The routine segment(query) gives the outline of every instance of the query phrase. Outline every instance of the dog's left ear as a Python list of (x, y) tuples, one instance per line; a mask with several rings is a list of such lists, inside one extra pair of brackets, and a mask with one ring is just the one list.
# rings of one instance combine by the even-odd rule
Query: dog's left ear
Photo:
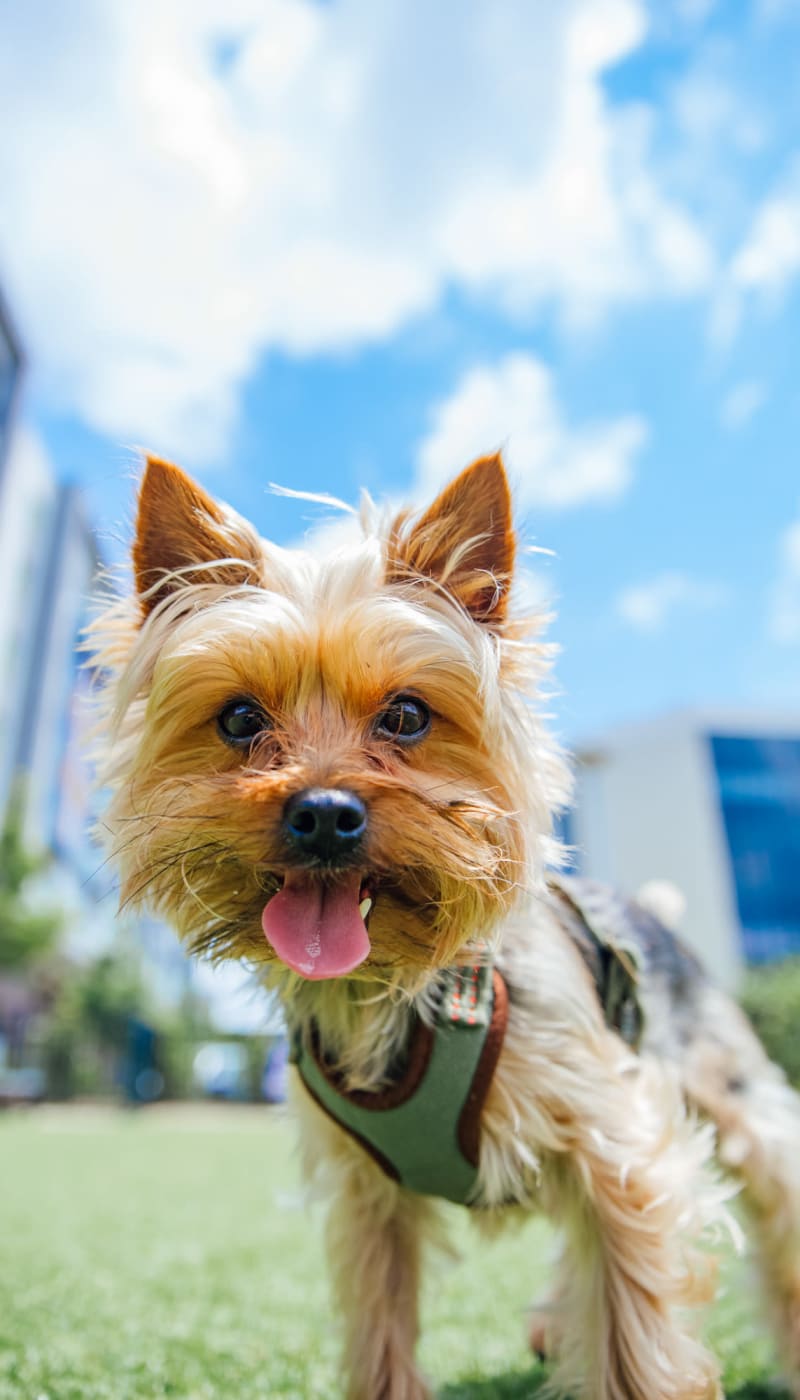
[(506, 617), (515, 555), (510, 489), (500, 453), (477, 459), (446, 487), (422, 517), (412, 521), (403, 517), (393, 535), (390, 573), (394, 580), (412, 574), (427, 576), (444, 586), (477, 621), (490, 627), (500, 625)]
[(214, 500), (178, 466), (148, 454), (139, 492), (133, 558), (135, 582), (144, 616), (175, 591), (194, 582), (223, 584), (231, 587), (260, 583), (263, 560), (259, 539), (253, 528), (230, 508)]

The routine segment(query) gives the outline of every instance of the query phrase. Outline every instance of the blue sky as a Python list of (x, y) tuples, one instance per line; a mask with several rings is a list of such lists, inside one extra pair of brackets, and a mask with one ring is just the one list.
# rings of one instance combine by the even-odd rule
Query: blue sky
[(0, 273), (31, 360), (24, 413), (60, 475), (78, 479), (110, 554), (130, 512), (134, 443), (171, 456), (282, 543), (297, 538), (320, 513), (266, 492), (269, 481), (355, 499), (362, 485), (376, 495), (422, 500), (478, 453), (504, 445), (528, 542), (555, 552), (528, 558), (530, 594), (556, 603), (560, 730), (570, 743), (681, 704), (800, 706), (800, 83), (800, 5), (794, 0), (680, 0), (648, 6), (641, 0), (445, 0), (433, 7), (418, 0), (231, 0), (53, 3), (5, 4), (0, 79), (10, 120), (0, 141)]

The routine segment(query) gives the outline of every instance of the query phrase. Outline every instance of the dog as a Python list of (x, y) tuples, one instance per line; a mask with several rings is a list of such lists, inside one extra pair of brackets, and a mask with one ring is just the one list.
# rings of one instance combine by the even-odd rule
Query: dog
[(565, 1240), (552, 1295), (531, 1323), (531, 1342), (554, 1359), (553, 1388), (598, 1400), (698, 1400), (721, 1395), (718, 1363), (691, 1329), (698, 1306), (714, 1294), (713, 1242), (726, 1222), (728, 1189), (713, 1157), (736, 1179), (753, 1222), (778, 1338), (796, 1385), (800, 1376), (800, 1102), (734, 1005), (648, 910), (558, 871), (553, 819), (569, 799), (569, 770), (537, 707), (552, 657), (541, 619), (515, 612), (515, 532), (508, 482), (500, 455), (472, 462), (424, 511), (381, 512), (365, 497), (361, 540), (322, 557), (276, 547), (172, 464), (148, 457), (139, 490), (131, 595), (112, 602), (92, 627), (102, 692), (106, 817), (125, 905), (158, 911), (196, 954), (244, 961), (281, 997), (292, 1042), (294, 1090), (306, 1175), (331, 1191), (328, 1243), (335, 1293), (344, 1323), (346, 1387), (351, 1400), (421, 1400), (430, 1393), (415, 1361), (421, 1253), (438, 1229), (437, 1196), (460, 1202), (487, 1233), (534, 1210), (552, 1216)]

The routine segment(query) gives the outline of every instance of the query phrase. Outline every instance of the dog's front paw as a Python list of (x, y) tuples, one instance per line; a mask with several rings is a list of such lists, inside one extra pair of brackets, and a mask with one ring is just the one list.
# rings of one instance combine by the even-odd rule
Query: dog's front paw
[(416, 1369), (402, 1366), (392, 1368), (392, 1372), (379, 1380), (366, 1386), (355, 1382), (348, 1392), (348, 1400), (433, 1400), (433, 1391)]
[(543, 1362), (553, 1358), (557, 1353), (561, 1338), (562, 1326), (560, 1318), (554, 1305), (545, 1303), (534, 1306), (528, 1317), (528, 1341), (531, 1351)]
[(393, 1379), (385, 1390), (381, 1392), (379, 1400), (433, 1400), (433, 1391), (419, 1375), (415, 1374), (397, 1380)]

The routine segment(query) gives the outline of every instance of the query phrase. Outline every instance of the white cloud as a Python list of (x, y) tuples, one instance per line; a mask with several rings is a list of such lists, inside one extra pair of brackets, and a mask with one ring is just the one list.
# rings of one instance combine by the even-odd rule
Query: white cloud
[(766, 24), (779, 22), (796, 11), (797, 0), (756, 0), (755, 10), (756, 16), (760, 21)]
[(720, 344), (730, 343), (737, 333), (746, 304), (752, 302), (773, 310), (781, 306), (787, 293), (800, 274), (800, 163), (796, 162), (754, 213), (749, 229), (721, 278), (712, 317), (712, 335)]
[(771, 640), (783, 645), (800, 644), (800, 518), (787, 527), (780, 538), (778, 575), (772, 592), (768, 620), (768, 634)]
[(561, 5), (409, 0), (342, 0), (326, 6), (302, 0), (147, 0), (135, 5), (38, 2), (11, 10), (0, 55), (0, 87), (9, 113), (0, 160), (0, 254), (35, 363), (51, 395), (97, 430), (201, 461), (223, 455), (236, 416), (240, 388), (265, 348), (304, 353), (354, 346), (387, 337), (454, 285), (525, 313), (547, 298), (571, 321), (598, 317), (610, 305), (637, 297), (692, 292), (708, 280), (712, 256), (690, 217), (666, 198), (652, 175), (649, 126), (630, 110), (612, 110), (602, 85), (604, 70), (643, 42), (643, 0), (562, 0)]
[(647, 437), (646, 423), (635, 414), (573, 428), (564, 421), (549, 369), (530, 355), (519, 353), (507, 356), (496, 365), (475, 367), (464, 376), (451, 395), (433, 408), (431, 431), (419, 448), (417, 493), (422, 499), (431, 495), (474, 457), (502, 447), (522, 506), (571, 507), (590, 501), (615, 499), (623, 494), (632, 480), (635, 456)]
[(726, 429), (733, 431), (745, 426), (764, 405), (767, 399), (767, 391), (764, 385), (758, 381), (748, 380), (734, 385), (724, 398), (720, 407), (720, 420)]
[(675, 86), (673, 100), (676, 122), (689, 149), (682, 152), (684, 162), (701, 157), (706, 178), (713, 169), (713, 154), (729, 143), (738, 152), (752, 153), (762, 148), (766, 139), (766, 125), (763, 115), (750, 104), (741, 89), (717, 67), (715, 51), (702, 50), (696, 64)]
[(655, 633), (662, 628), (676, 610), (705, 611), (721, 605), (725, 600), (726, 592), (723, 586), (716, 582), (696, 579), (680, 571), (666, 571), (647, 582), (627, 588), (620, 593), (616, 601), (616, 609), (620, 618), (636, 630), (646, 633)]
[(709, 18), (716, 6), (718, 0), (677, 0), (677, 10), (680, 17), (690, 23), (700, 24)]
[(748, 236), (733, 260), (731, 271), (734, 282), (743, 290), (760, 292), (779, 296), (800, 269), (800, 188), (777, 193), (766, 200), (757, 213)]

